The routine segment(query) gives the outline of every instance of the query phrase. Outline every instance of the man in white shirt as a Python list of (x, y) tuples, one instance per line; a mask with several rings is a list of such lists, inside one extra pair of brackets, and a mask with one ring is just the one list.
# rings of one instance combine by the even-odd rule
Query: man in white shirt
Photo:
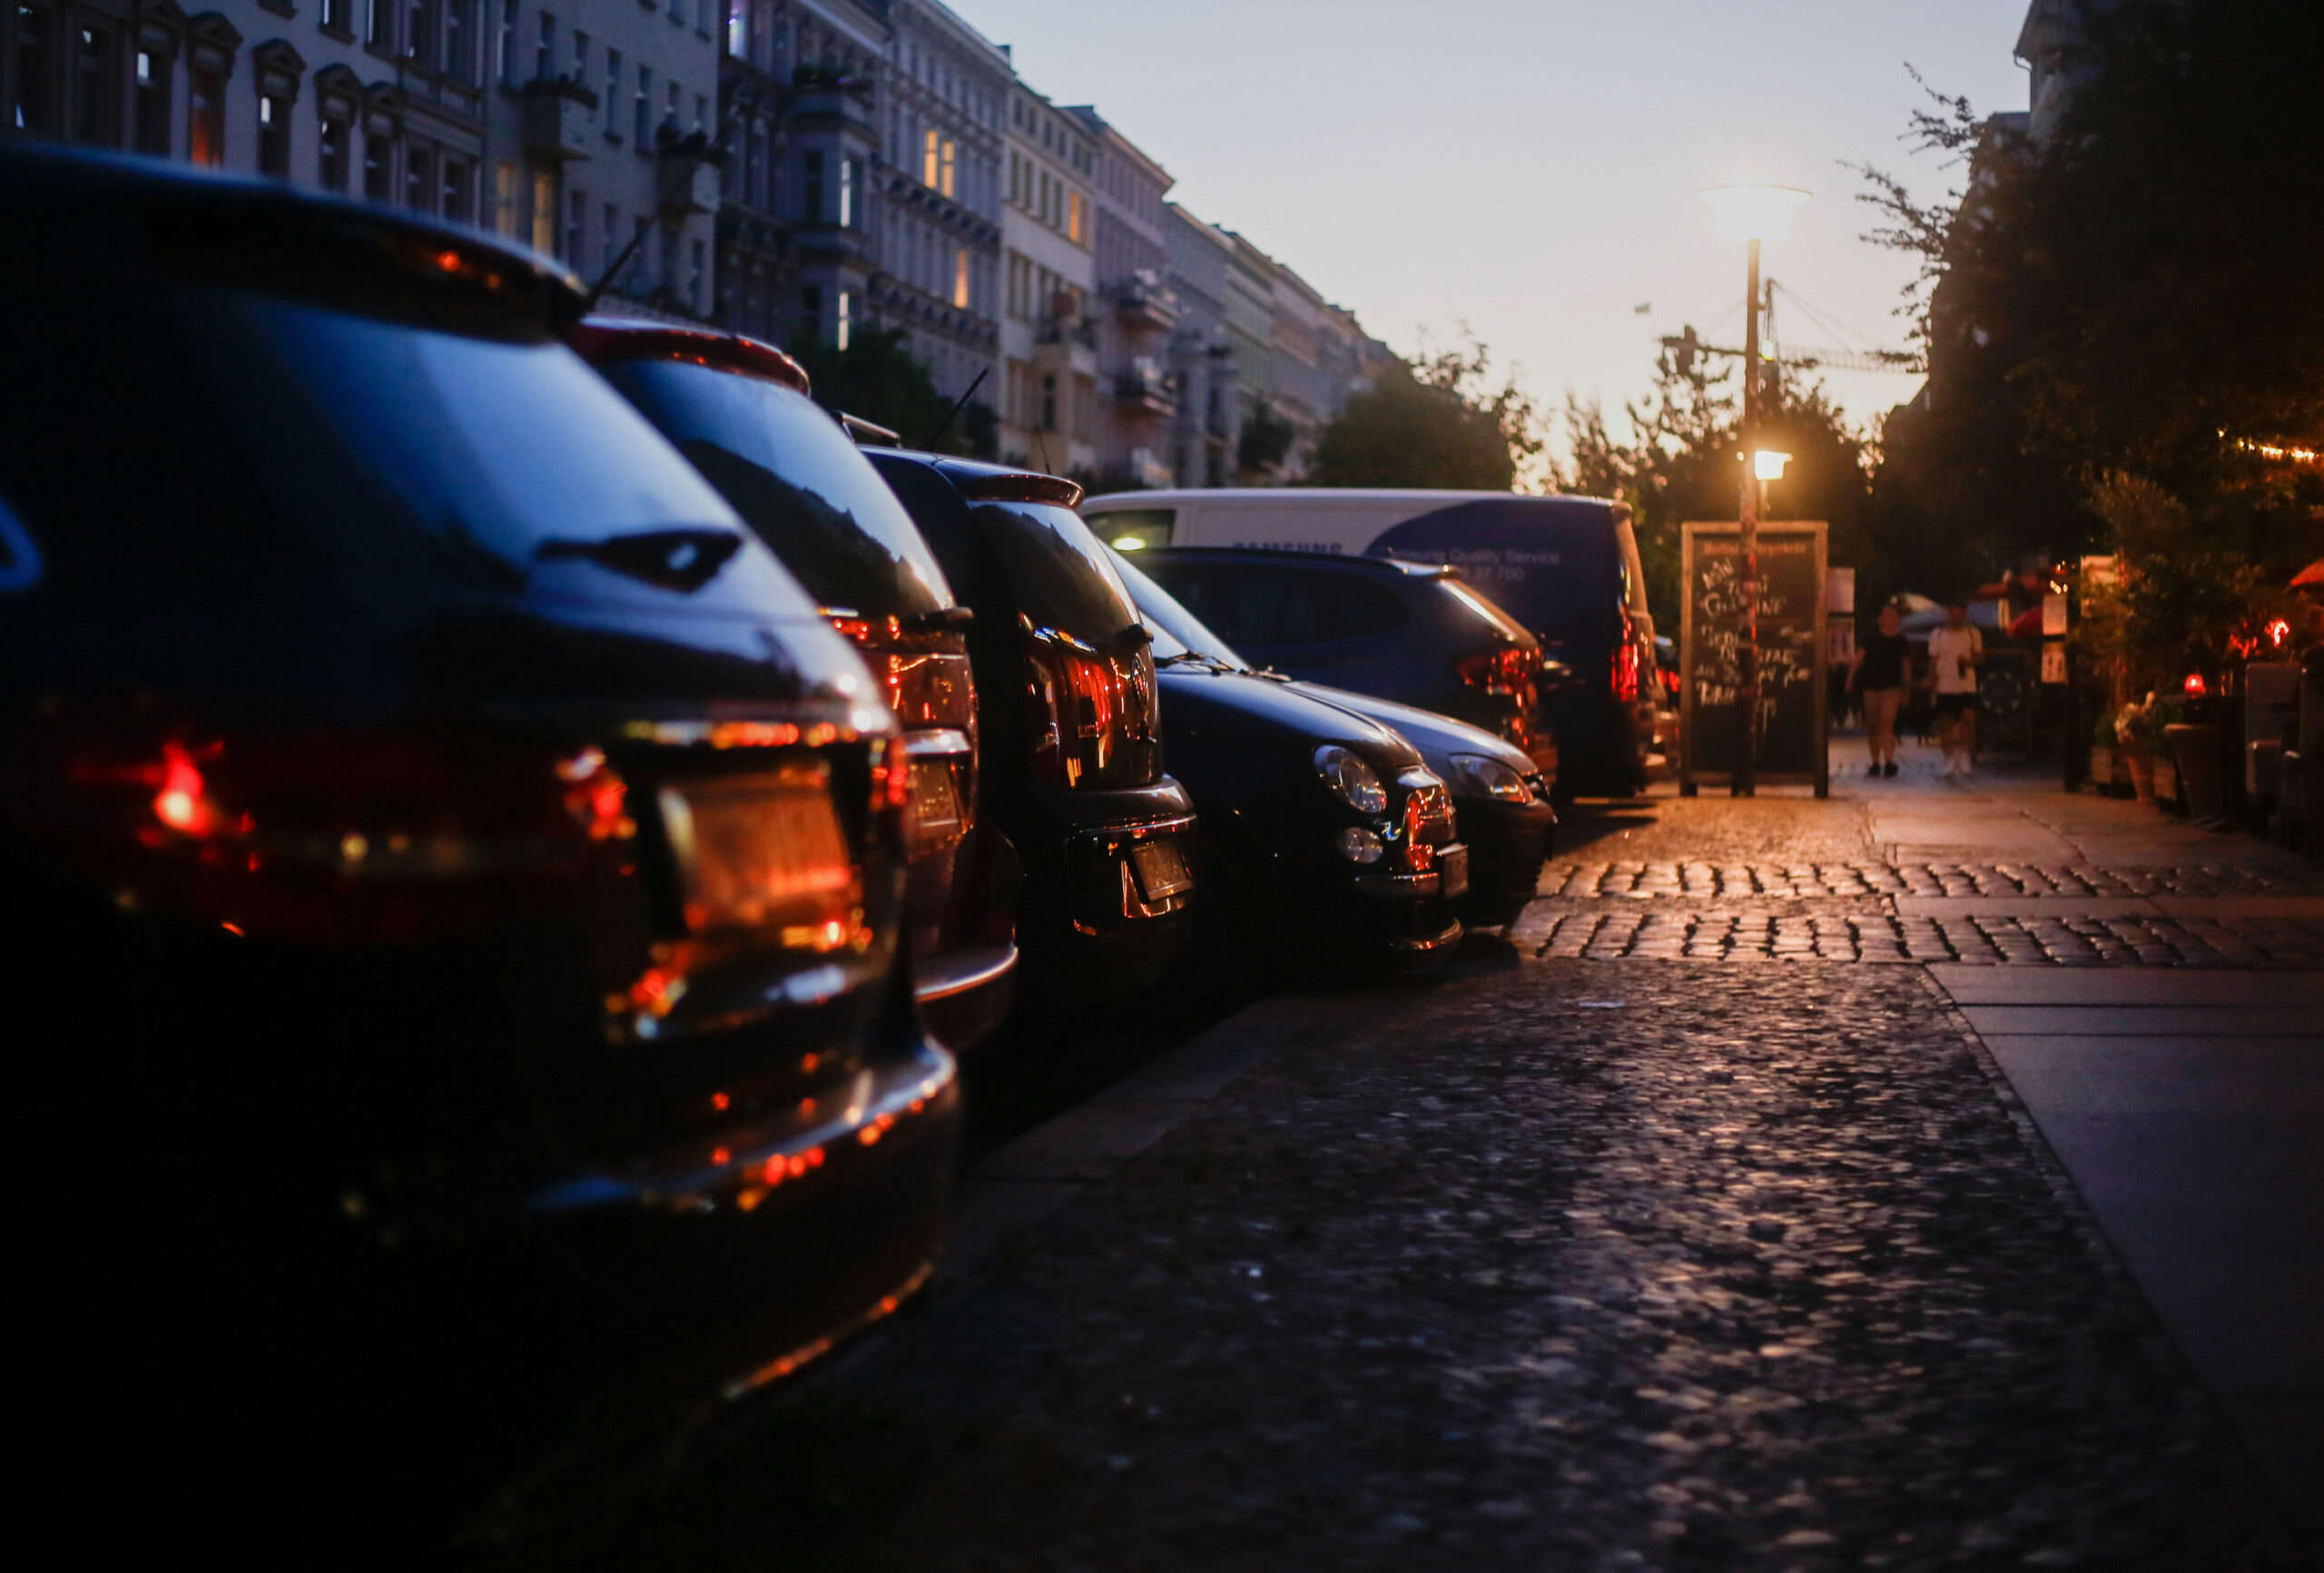
[(1935, 713), (1945, 762), (1942, 773), (1949, 778), (1971, 775), (1977, 703), (1977, 664), (1983, 655), (1979, 632), (1968, 624), (1965, 604), (1951, 604), (1946, 606), (1947, 623), (1931, 634), (1928, 644), (1929, 667), (1935, 692)]

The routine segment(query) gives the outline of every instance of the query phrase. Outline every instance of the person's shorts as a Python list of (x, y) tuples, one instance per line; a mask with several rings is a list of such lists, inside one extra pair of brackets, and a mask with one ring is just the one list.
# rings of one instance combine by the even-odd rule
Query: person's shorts
[(1978, 707), (1978, 696), (1974, 693), (1939, 693), (1935, 695), (1934, 708), (1935, 715), (1947, 716), (1975, 713)]

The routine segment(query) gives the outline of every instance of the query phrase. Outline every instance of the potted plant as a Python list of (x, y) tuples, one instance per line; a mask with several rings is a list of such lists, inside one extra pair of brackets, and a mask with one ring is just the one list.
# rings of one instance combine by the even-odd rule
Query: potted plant
[(2101, 795), (2113, 795), (2118, 784), (2118, 742), (2115, 726), (2117, 713), (2110, 709), (2098, 716), (2090, 738), (2088, 778), (2092, 790)]
[(2114, 732), (2137, 801), (2152, 801), (2156, 796), (2155, 752), (2161, 737), (2159, 723), (2154, 721), (2157, 696), (2151, 692), (2142, 698), (2122, 707), (2113, 718)]

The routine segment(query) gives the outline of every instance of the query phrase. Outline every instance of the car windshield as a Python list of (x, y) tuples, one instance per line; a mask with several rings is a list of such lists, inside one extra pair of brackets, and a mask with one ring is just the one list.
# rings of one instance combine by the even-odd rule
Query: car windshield
[(1027, 502), (980, 504), (975, 513), (1004, 569), (1023, 612), (1039, 627), (1052, 628), (1095, 645), (1109, 641), (1139, 624), (1137, 614), (1108, 552), (1076, 514), (1063, 506)]
[(297, 295), (218, 280), (222, 266), (175, 270), (162, 247), (145, 256), (93, 255), (66, 238), (87, 266), (67, 273), (26, 251), (0, 247), (0, 314), (1, 336), (43, 373), (42, 397), (20, 407), (0, 447), (0, 487), (33, 535), (91, 570), (186, 584), (250, 572), (258, 559), (319, 556), (359, 570), (541, 597), (652, 599), (754, 617), (813, 617), (813, 605), (718, 496), (651, 427), (534, 317), (487, 301), (453, 310), (421, 286), (374, 276)]
[(1251, 664), (1234, 651), (1225, 639), (1210, 629), (1131, 561), (1108, 548), (1114, 565), (1128, 589), (1142, 620), (1155, 635), (1153, 652), (1157, 663), (1191, 655), (1212, 658), (1238, 670), (1251, 671)]
[(640, 359), (605, 364), (600, 370), (684, 452), (826, 609), (872, 617), (916, 615), (952, 605), (952, 594), (936, 560), (895, 496), (834, 420), (803, 395), (761, 378), (684, 362)]

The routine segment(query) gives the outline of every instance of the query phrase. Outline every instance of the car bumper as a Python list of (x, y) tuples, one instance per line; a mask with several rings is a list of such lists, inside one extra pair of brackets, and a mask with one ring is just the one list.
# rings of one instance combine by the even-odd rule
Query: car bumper
[(1472, 927), (1496, 927), (1511, 922), (1536, 894), (1541, 870), (1553, 847), (1557, 818), (1548, 802), (1518, 803), (1461, 799), (1456, 804), (1456, 821), (1462, 839), (1470, 846), (1470, 889), (1457, 907), (1463, 922)]
[(1159, 980), (1187, 941), (1193, 887), (1173, 890), (1157, 881), (1157, 866), (1171, 865), (1191, 870), (1198, 866), (1193, 803), (1177, 782), (1166, 779), (1155, 787), (1086, 793), (1042, 791), (1040, 822), (1018, 845), (1045, 849), (1045, 854), (1028, 851), (1018, 937), (1023, 955), (1019, 995), (1028, 1006), (1046, 1010), (1071, 1009), (1123, 998)]
[(929, 1033), (953, 1053), (964, 1052), (990, 1036), (1008, 1015), (1016, 998), (1019, 952), (1013, 945), (957, 949), (915, 962), (915, 998)]

